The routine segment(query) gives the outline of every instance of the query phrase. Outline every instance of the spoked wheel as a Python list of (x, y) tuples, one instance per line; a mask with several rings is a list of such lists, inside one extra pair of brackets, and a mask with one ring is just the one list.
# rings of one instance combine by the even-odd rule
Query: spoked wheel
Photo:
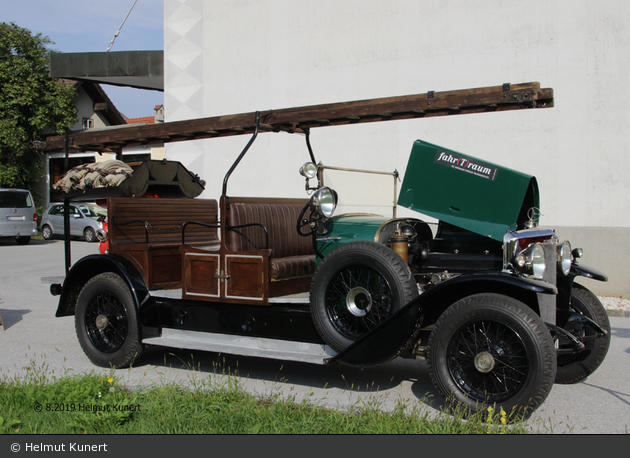
[[(599, 336), (597, 331), (583, 322), (575, 321), (567, 325), (566, 329), (586, 346), (579, 354), (558, 355), (558, 369), (555, 383), (566, 384), (576, 383), (585, 379), (599, 367), (605, 358), (610, 344), (610, 324), (607, 312), (597, 297), (589, 290), (578, 284), (574, 284), (571, 296), (571, 311), (576, 312), (593, 321), (607, 334)], [(570, 348), (574, 345), (560, 338), (559, 351), (565, 347)]]
[(553, 385), (556, 371), (556, 356), (551, 335), (538, 315), (523, 303), (508, 297), (496, 294), (478, 294), (460, 300), (447, 309), (438, 320), (429, 340), (428, 362), (431, 369), (431, 379), (442, 395), (471, 411), (479, 411), (491, 406), (497, 409), (502, 408), (512, 417), (527, 417), (545, 400)]
[(133, 299), (130, 291), (125, 282), (117, 274), (105, 273), (96, 276), (87, 283), (79, 294), (75, 319), (76, 332), (80, 343), (87, 356), (94, 364), (104, 367), (128, 367), (139, 355), (142, 348), (140, 343), (137, 316)]
[(352, 242), (343, 245), (329, 254), (319, 266), (313, 278), (311, 286), (311, 309), (315, 325), (323, 339), (336, 351), (341, 351), (353, 342), (382, 323), (419, 294), (416, 283), (408, 267), (401, 257), (387, 247), (373, 242)]

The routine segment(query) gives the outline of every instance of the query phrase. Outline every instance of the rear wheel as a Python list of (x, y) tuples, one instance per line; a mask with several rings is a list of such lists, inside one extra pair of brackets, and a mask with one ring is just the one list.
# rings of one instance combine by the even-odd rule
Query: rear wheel
[(16, 243), (19, 245), (26, 245), (30, 243), (31, 239), (31, 237), (29, 236), (21, 236), (16, 238)]
[(336, 351), (341, 351), (353, 342), (385, 321), (397, 311), (418, 295), (417, 286), (409, 268), (400, 256), (384, 245), (364, 241), (347, 243), (334, 250), (322, 261), (313, 277), (310, 294), (312, 315), (315, 325), (325, 342)]
[(42, 235), (45, 240), (51, 240), (53, 237), (53, 232), (50, 226), (46, 225), (45, 225), (43, 226), (42, 227)]
[(119, 368), (130, 366), (140, 354), (142, 349), (140, 341), (138, 321), (134, 302), (129, 288), (124, 280), (118, 275), (111, 273), (104, 273), (96, 276), (87, 282), (79, 294), (75, 316), (75, 326), (79, 342), (89, 359), (98, 366)]
[[(578, 284), (574, 284), (571, 296), (571, 311), (579, 313), (597, 323), (607, 334), (600, 337), (594, 329), (583, 323), (574, 322), (568, 325), (565, 329), (570, 332), (585, 345), (585, 349), (575, 355), (562, 355), (558, 357), (558, 369), (555, 383), (566, 384), (576, 383), (585, 379), (599, 367), (605, 358), (610, 344), (610, 324), (607, 312), (597, 297), (589, 290)], [(564, 344), (571, 348), (572, 343), (561, 341), (559, 343), (561, 350)]]
[(496, 294), (477, 294), (460, 300), (447, 309), (439, 318), (429, 339), (427, 359), (433, 383), (444, 397), (472, 412), (484, 410), (491, 406), (496, 409), (502, 408), (510, 417), (527, 417), (544, 401), (552, 388), (556, 372), (556, 357), (552, 337), (540, 317), (526, 305), (512, 298)]

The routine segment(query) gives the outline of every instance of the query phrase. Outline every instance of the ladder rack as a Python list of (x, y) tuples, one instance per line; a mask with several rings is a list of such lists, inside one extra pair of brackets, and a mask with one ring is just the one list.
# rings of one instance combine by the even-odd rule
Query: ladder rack
[[(260, 131), (304, 133), (312, 128), (372, 122), (525, 109), (553, 107), (554, 101), (552, 88), (541, 89), (538, 82), (438, 92), (431, 91), (419, 94), (271, 110), (260, 111)], [(71, 133), (61, 136), (51, 136), (46, 139), (46, 150), (69, 150), (111, 152), (119, 152), (123, 147), (145, 145), (247, 134), (253, 133), (256, 128), (256, 112), (245, 113), (137, 126), (116, 126)]]

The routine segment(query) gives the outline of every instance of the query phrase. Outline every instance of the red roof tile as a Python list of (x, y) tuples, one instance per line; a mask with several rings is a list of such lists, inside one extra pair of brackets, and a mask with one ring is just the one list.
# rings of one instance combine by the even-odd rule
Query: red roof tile
[(127, 124), (135, 124), (148, 123), (152, 124), (156, 122), (154, 116), (146, 116), (148, 117), (130, 118), (129, 118), (125, 120)]

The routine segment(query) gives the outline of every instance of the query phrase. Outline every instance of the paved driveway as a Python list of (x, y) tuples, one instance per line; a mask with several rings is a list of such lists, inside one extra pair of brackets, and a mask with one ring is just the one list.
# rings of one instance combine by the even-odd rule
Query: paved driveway
[[(299, 363), (168, 349), (157, 347), (146, 352), (134, 368), (116, 371), (129, 385), (136, 386), (167, 382), (188, 384), (209, 378), (220, 383), (235, 373), (246, 390), (257, 393), (278, 393), (332, 407), (348, 408), (356, 403), (379, 401), (384, 408), (392, 408), (399, 399), (437, 414), (441, 406), (441, 399), (432, 387), (426, 362), (398, 360), (376, 368), (361, 370), (339, 366), (323, 367)], [(107, 370), (94, 367), (79, 348), (72, 317), (54, 318), (58, 299), (49, 294), (49, 285), (41, 282), (41, 277), (60, 276), (64, 275), (64, 249), (62, 241), (33, 240), (28, 246), (17, 246), (13, 241), (0, 241), (0, 313), (6, 329), (0, 329), (0, 376), (24, 374), (26, 367), (35, 366), (57, 376)], [(595, 434), (630, 433), (630, 318), (611, 316), (612, 344), (607, 358), (600, 369), (584, 382), (574, 385), (555, 385), (549, 397), (529, 421), (536, 431), (552, 433), (586, 433)], [(72, 243), (73, 260), (98, 251), (98, 245), (79, 241)]]

